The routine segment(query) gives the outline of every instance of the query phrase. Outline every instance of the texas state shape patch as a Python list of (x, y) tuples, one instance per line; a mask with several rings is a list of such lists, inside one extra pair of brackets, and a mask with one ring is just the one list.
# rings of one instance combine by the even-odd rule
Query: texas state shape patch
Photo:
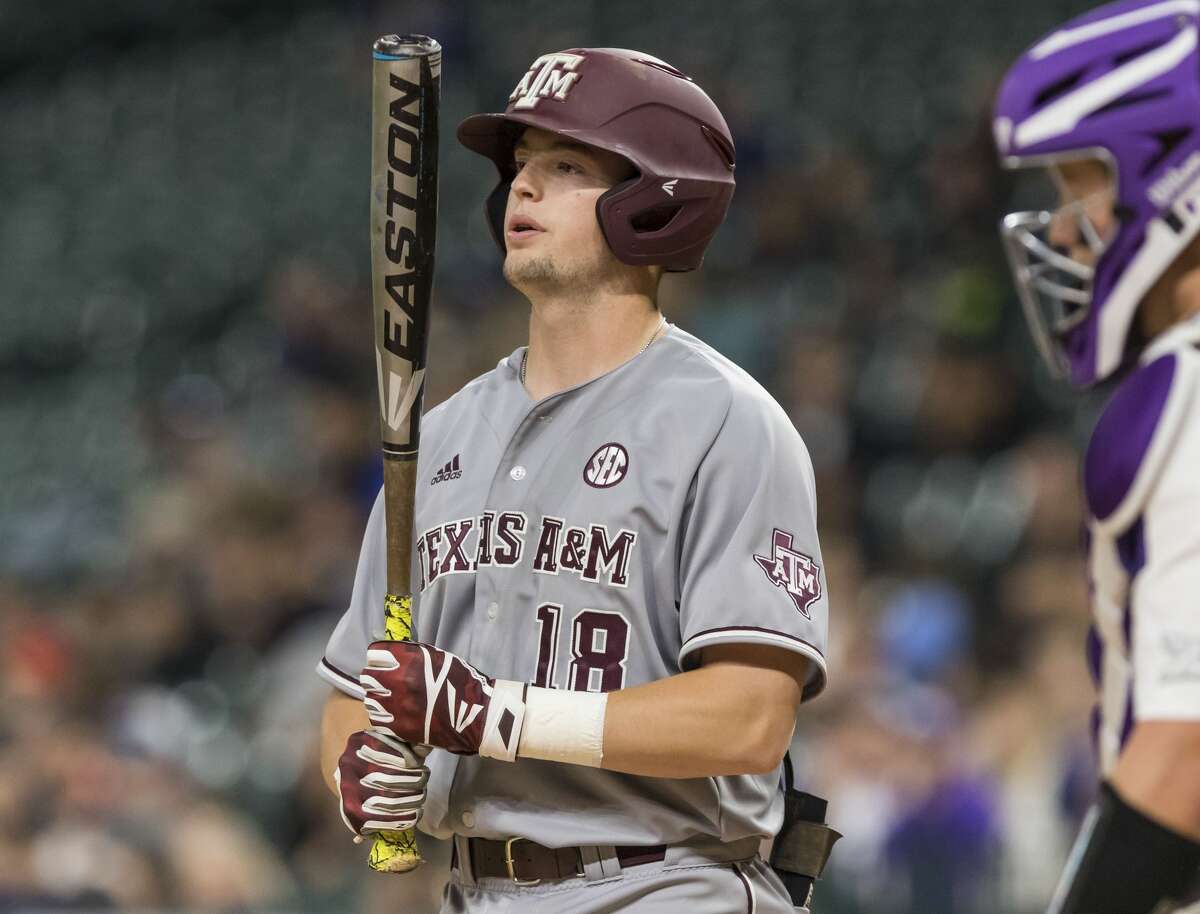
[(811, 618), (808, 608), (821, 597), (820, 568), (809, 555), (793, 550), (793, 535), (777, 528), (773, 531), (771, 556), (753, 555), (753, 559), (762, 569), (772, 583), (784, 589), (802, 614), (807, 618)]

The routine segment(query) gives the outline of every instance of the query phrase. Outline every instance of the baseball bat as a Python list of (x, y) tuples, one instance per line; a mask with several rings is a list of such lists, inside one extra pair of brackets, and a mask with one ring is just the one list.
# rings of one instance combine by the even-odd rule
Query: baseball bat
[[(427, 349), (428, 314), (433, 282), (437, 205), (438, 119), (440, 99), (441, 48), (437, 41), (422, 35), (385, 35), (374, 42), (373, 51), (371, 246), (372, 300), (384, 474), (387, 586), (384, 614), (386, 640), (411, 640), (413, 630), (410, 564), (412, 552), (417, 463)], [(380, 872), (407, 872), (422, 862), (412, 830), (377, 834), (368, 864)]]

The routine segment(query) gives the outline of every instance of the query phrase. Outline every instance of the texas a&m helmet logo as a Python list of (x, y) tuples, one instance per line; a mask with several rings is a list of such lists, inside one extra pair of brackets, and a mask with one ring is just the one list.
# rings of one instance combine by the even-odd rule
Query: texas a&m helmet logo
[(551, 98), (560, 101), (565, 101), (571, 89), (581, 75), (576, 69), (584, 59), (583, 55), (564, 53), (552, 53), (539, 56), (524, 75), (509, 97), (509, 103), (514, 110), (526, 110), (534, 108), (542, 99)]
[(784, 589), (802, 614), (807, 618), (811, 618), (808, 608), (821, 597), (820, 567), (806, 554), (793, 550), (793, 535), (777, 528), (773, 531), (771, 556), (753, 555), (753, 559), (762, 569), (772, 583)]
[(585, 483), (595, 488), (608, 488), (616, 485), (625, 477), (629, 464), (628, 452), (620, 443), (611, 442), (600, 446), (591, 456), (585, 466), (583, 475)]

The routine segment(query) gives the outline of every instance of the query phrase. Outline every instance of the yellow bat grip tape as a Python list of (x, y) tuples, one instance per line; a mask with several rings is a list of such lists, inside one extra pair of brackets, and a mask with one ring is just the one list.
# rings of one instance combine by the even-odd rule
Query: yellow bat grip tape
[[(411, 871), (423, 862), (416, 844), (415, 829), (381, 832), (375, 837), (369, 857), (369, 866), (376, 871), (390, 873), (401, 873)], [(412, 641), (412, 595), (399, 596), (388, 593), (385, 599), (385, 639), (392, 641)]]

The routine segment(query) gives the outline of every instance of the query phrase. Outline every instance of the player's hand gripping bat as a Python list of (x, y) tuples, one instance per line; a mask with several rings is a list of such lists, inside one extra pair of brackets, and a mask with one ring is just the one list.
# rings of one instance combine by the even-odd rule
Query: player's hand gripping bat
[[(372, 183), (371, 212), (372, 293), (383, 454), (387, 561), (387, 594), (385, 602), (385, 637), (389, 640), (411, 640), (413, 627), (410, 572), (419, 433), (426, 365), (428, 314), (433, 279), (437, 201), (437, 159), (441, 48), (437, 41), (422, 35), (389, 35), (379, 38), (373, 46)], [(413, 831), (379, 833), (370, 852), (370, 867), (383, 872), (407, 872), (421, 863)]]

